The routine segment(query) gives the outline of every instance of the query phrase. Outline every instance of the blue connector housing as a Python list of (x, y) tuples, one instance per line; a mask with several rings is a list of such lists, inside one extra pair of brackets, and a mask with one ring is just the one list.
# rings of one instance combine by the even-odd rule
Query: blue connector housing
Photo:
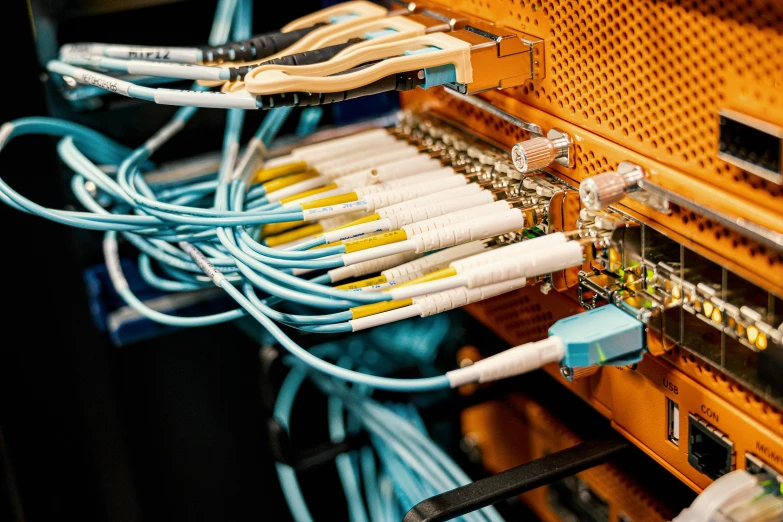
[(646, 347), (645, 324), (613, 305), (608, 305), (560, 320), (549, 329), (549, 337), (556, 336), (563, 341), (565, 348), (565, 356), (561, 363), (564, 366), (572, 368), (601, 365), (623, 366), (640, 361)]

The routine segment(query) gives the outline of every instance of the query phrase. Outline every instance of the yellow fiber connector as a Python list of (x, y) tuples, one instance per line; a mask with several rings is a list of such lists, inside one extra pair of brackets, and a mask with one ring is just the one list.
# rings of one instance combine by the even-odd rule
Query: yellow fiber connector
[(352, 318), (356, 319), (373, 315), (411, 305), (413, 300), (409, 298), (408, 299), (396, 300), (363, 305), (357, 307), (351, 308)]

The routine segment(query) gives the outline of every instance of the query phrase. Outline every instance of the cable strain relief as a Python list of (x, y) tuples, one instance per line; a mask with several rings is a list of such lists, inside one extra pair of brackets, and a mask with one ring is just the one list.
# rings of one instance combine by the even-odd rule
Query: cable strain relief
[(565, 355), (565, 347), (562, 341), (556, 335), (543, 340), (515, 347), (477, 362), (470, 366), (449, 372), (446, 374), (452, 388), (475, 382), (485, 383), (519, 375), (539, 369), (547, 364), (560, 361)]

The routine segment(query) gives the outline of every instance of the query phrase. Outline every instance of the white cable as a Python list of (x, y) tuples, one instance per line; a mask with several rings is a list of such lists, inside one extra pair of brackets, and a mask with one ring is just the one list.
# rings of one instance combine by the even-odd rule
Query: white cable
[[(220, 81), (225, 79), (221, 77), (224, 69), (219, 67), (204, 66), (182, 63), (170, 63), (158, 61), (134, 60), (120, 60), (112, 58), (101, 58), (93, 61), (96, 66), (122, 70), (125, 69), (127, 73), (135, 75), (164, 77), (195, 80), (205, 80)], [(112, 65), (120, 65), (116, 69)]]
[(543, 340), (518, 346), (476, 362), (471, 365), (455, 370), (446, 373), (452, 388), (456, 388), (469, 383), (484, 383), (519, 375), (542, 368), (547, 364), (561, 361), (565, 356), (565, 346), (560, 338), (554, 336)]
[(138, 59), (166, 61), (183, 63), (196, 64), (201, 61), (199, 48), (137, 46), (91, 43), (64, 44), (60, 49), (60, 57), (71, 59), (80, 58), (84, 59), (99, 56), (129, 60)]
[(205, 108), (232, 108), (257, 110), (256, 97), (246, 92), (228, 93), (213, 91), (191, 91), (157, 88), (154, 93), (154, 99), (155, 103), (166, 105), (185, 106), (191, 106)]

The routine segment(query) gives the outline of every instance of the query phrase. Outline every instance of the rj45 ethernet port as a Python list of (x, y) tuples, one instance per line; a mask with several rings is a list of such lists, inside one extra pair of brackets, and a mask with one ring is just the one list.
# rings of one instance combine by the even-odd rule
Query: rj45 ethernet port
[(731, 471), (734, 464), (734, 453), (733, 444), (727, 436), (695, 415), (689, 414), (689, 450), (688, 459), (690, 464), (699, 471), (712, 479), (716, 479)]

